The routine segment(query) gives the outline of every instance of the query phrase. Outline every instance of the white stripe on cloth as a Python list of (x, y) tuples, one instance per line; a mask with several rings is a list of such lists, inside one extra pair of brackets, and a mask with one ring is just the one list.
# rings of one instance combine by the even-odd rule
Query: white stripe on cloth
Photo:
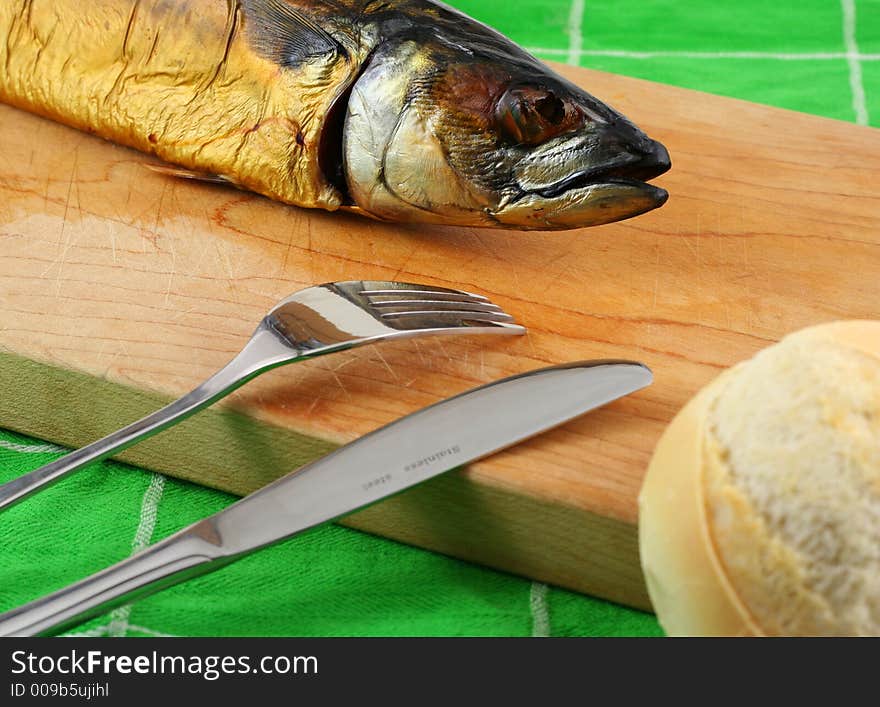
[(96, 637), (105, 635), (108, 631), (109, 625), (105, 625), (82, 631), (61, 634), (61, 637), (66, 638), (91, 637)]
[(65, 448), (51, 444), (24, 444), (9, 442), (5, 440), (0, 440), (0, 448), (22, 453), (54, 453), (67, 451)]
[(572, 0), (570, 8), (567, 31), (569, 38), (569, 47), (566, 54), (567, 57), (566, 62), (572, 64), (577, 64), (582, 51), (582, 28), (585, 5), (585, 0)]
[(841, 0), (841, 7), (843, 19), (843, 33), (849, 69), (850, 88), (852, 95), (852, 102), (857, 125), (868, 125), (869, 121), (860, 60), (856, 36), (856, 10), (854, 0)]
[(880, 61), (880, 53), (861, 53), (857, 51), (837, 52), (797, 53), (742, 51), (700, 52), (696, 51), (654, 51), (604, 50), (580, 50), (572, 60), (571, 49), (536, 47), (527, 47), (527, 51), (536, 54), (542, 54), (550, 56), (565, 56), (570, 63), (577, 63), (578, 58), (586, 56), (635, 59), (644, 60), (658, 58), (715, 59), (768, 60), (793, 61), (854, 60), (858, 62)]
[[(149, 545), (155, 528), (158, 506), (163, 494), (165, 483), (165, 477), (159, 474), (153, 473), (149, 485), (142, 498), (139, 524), (132, 542), (132, 555), (144, 549)], [(132, 608), (131, 603), (115, 609), (111, 614), (111, 619), (108, 629), (108, 636), (124, 636), (129, 627), (129, 618)]]
[(156, 637), (178, 637), (174, 634), (172, 634), (158, 631), (142, 626), (130, 624), (128, 628), (130, 631)]
[(550, 637), (550, 624), (549, 609), (547, 601), (548, 588), (547, 585), (539, 582), (532, 582), (530, 592), (530, 608), (532, 619), (532, 637)]
[[(93, 637), (106, 635), (110, 631), (111, 623), (86, 630), (77, 632), (64, 633), (61, 637), (67, 638), (88, 637)], [(176, 635), (157, 631), (146, 627), (130, 624), (126, 628), (135, 633), (139, 633), (155, 637), (177, 637)]]

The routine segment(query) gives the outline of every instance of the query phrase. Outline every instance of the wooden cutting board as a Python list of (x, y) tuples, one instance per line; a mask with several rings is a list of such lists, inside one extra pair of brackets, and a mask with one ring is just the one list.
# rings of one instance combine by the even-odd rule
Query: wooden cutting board
[(561, 428), (348, 518), (350, 525), (534, 578), (641, 607), (649, 607), (638, 563), (636, 496), (653, 447), (671, 417), (697, 389), (726, 368), (795, 329), (836, 318), (876, 318), (880, 304), (880, 131), (608, 74), (557, 66), (561, 72), (620, 109), (671, 150), (674, 170), (657, 181), (672, 194), (663, 209), (619, 224), (555, 234), (380, 224), (350, 216), (294, 209), (241, 191), (164, 177), (144, 169), (145, 156), (7, 107), (0, 112), (0, 425), (67, 445), (83, 445), (190, 389), (226, 362), (243, 344), (264, 312), (282, 297), (309, 284), (348, 279), (388, 279), (431, 283), (485, 293), (530, 329), (526, 337), (428, 339), (369, 347), (273, 371), (248, 385), (226, 402), (122, 455), (127, 461), (242, 495), (343, 442), (439, 399), (503, 376), (558, 362), (607, 357), (640, 359), (655, 371), (655, 385)]

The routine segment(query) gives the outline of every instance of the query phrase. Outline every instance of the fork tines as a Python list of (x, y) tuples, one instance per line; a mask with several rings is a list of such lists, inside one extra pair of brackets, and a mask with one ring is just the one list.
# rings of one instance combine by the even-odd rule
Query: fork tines
[(481, 295), (458, 290), (420, 286), (404, 286), (396, 289), (365, 289), (361, 293), (370, 303), (384, 321), (433, 317), (457, 319), (483, 325), (502, 325), (511, 326), (514, 319), (500, 307)]
[(385, 296), (406, 296), (419, 299), (441, 300), (454, 301), (488, 301), (487, 298), (481, 295), (464, 291), (441, 288), (434, 289), (422, 287), (422, 288), (409, 287), (397, 289), (364, 289), (361, 294), (370, 298)]

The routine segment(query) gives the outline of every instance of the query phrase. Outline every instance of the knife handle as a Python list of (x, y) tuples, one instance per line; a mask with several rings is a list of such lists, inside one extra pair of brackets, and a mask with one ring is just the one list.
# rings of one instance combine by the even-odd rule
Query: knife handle
[(52, 634), (123, 604), (142, 598), (172, 585), (214, 570), (234, 560), (236, 556), (222, 556), (205, 535), (204, 522), (199, 522), (104, 570), (46, 596), (0, 615), (0, 637)]

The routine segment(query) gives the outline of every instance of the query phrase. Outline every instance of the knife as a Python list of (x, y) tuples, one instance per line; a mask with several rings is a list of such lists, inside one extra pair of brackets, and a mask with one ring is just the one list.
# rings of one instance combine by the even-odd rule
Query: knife
[(536, 370), (490, 383), (416, 411), (356, 440), (254, 492), (221, 511), (198, 522), (108, 568), (56, 592), (0, 615), (0, 636), (30, 636), (57, 632), (113, 608), (199, 575), (214, 571), (252, 552), (386, 498), (451, 469), (486, 456), (542, 432), (650, 384), (653, 376), (645, 365), (629, 361), (601, 360), (566, 364)]

